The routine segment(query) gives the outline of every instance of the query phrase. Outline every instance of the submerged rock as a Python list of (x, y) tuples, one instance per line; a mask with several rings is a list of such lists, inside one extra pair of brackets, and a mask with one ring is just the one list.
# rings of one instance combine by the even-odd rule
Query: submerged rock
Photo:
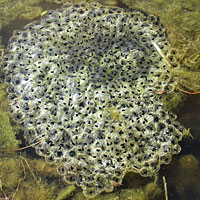
[(58, 169), (68, 183), (75, 183), (83, 189), (84, 195), (90, 198), (104, 191), (108, 192), (113, 190), (114, 186), (120, 185), (125, 174), (130, 171), (136, 172), (143, 176), (152, 176), (160, 169), (160, 165), (169, 163), (173, 154), (180, 153), (180, 147), (178, 143), (181, 139), (185, 130), (176, 120), (176, 115), (168, 111), (163, 105), (163, 93), (170, 93), (174, 91), (176, 80), (170, 75), (170, 71), (173, 66), (169, 65), (161, 54), (160, 49), (164, 55), (169, 55), (170, 47), (164, 29), (158, 19), (135, 10), (125, 10), (120, 8), (86, 3), (78, 5), (67, 3), (61, 9), (48, 12), (42, 20), (27, 25), (22, 31), (15, 31), (7, 47), (10, 53), (4, 57), (4, 73), (9, 86), (8, 90), (11, 109), (14, 118), (20, 123), (24, 130), (24, 135), (29, 144), (39, 141), (42, 141), (35, 146), (36, 152), (47, 160), (58, 164)]

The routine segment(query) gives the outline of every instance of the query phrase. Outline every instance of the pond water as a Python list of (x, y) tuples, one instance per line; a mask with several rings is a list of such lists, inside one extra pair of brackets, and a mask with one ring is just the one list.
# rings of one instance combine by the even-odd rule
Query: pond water
[[(102, 193), (93, 199), (130, 200), (151, 200), (166, 199), (181, 200), (200, 200), (200, 167), (199, 163), (200, 157), (200, 94), (184, 94), (185, 96), (179, 107), (173, 110), (177, 115), (177, 119), (184, 127), (188, 129), (188, 135), (180, 143), (182, 150), (178, 155), (174, 155), (170, 164), (161, 166), (159, 173), (152, 178), (145, 178), (133, 173), (128, 173), (124, 178), (122, 184), (113, 183), (115, 187), (114, 191), (110, 193)], [(87, 199), (82, 193), (81, 189), (72, 185), (67, 185), (57, 173), (55, 165), (51, 165), (45, 162), (43, 157), (38, 156), (32, 147), (16, 152), (2, 152), (4, 148), (13, 149), (17, 149), (27, 145), (23, 136), (23, 132), (17, 124), (8, 113), (8, 104), (5, 93), (6, 87), (2, 81), (0, 89), (0, 119), (2, 119), (2, 123), (0, 123), (0, 134), (4, 135), (7, 134), (7, 141), (4, 136), (0, 137), (0, 144), (9, 143), (7, 146), (0, 148), (0, 199), (4, 200), (9, 199), (23, 199), (38, 200), (49, 199), (64, 200)], [(198, 1), (187, 0), (179, 2), (172, 0), (167, 2), (160, 0), (155, 0), (150, 2), (146, 0), (125, 0), (103, 1), (99, 3), (126, 9), (133, 8), (159, 17), (166, 30), (169, 35), (170, 42), (174, 48), (180, 48), (184, 38), (189, 39), (185, 42), (190, 46), (191, 50), (186, 52), (192, 53), (188, 57), (193, 56), (192, 51), (196, 57), (196, 66), (190, 70), (200, 74), (200, 62), (197, 62), (199, 54), (195, 45), (200, 43), (199, 39), (200, 25), (198, 20), (194, 22), (194, 18), (199, 19), (199, 11), (200, 7)], [(14, 30), (20, 30), (29, 23), (40, 19), (43, 14), (48, 10), (54, 10), (60, 7), (64, 1), (43, 0), (30, 1), (14, 0), (0, 0), (0, 49), (5, 50), (9, 39), (12, 35)], [(182, 38), (175, 40), (178, 29)], [(16, 137), (20, 144), (18, 146), (14, 134), (16, 132)], [(74, 2), (79, 3), (79, 1)]]

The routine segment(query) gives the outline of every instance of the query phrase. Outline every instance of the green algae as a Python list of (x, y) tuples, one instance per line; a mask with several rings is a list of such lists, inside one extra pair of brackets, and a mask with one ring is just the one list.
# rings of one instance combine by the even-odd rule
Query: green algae
[(37, 183), (37, 184), (32, 180), (33, 181), (30, 180), (26, 181), (22, 181), (17, 192), (16, 191), (15, 198), (17, 200), (27, 199), (34, 200), (38, 200), (40, 199), (45, 200), (54, 199), (55, 197), (55, 190), (56, 186), (54, 184), (50, 184), (43, 182)]
[[(44, 167), (47, 171), (45, 175), (40, 176), (41, 168), (34, 168), (35, 165), (41, 166), (40, 160), (31, 160), (24, 155), (23, 157), (18, 155), (16, 153), (7, 155), (0, 156), (0, 188), (1, 188), (0, 193), (0, 198), (7, 197), (10, 199), (21, 200), (23, 199), (36, 200), (40, 199), (45, 200), (55, 199), (60, 192), (63, 186), (62, 182), (57, 180), (52, 173), (52, 167), (50, 171), (48, 166)], [(53, 181), (49, 182), (48, 179), (50, 177), (54, 177)]]
[(64, 200), (68, 198), (75, 190), (76, 189), (75, 185), (70, 185), (66, 187), (61, 190), (58, 195), (56, 199), (57, 200)]
[(17, 147), (19, 143), (19, 141), (17, 141), (15, 137), (15, 133), (12, 128), (10, 122), (8, 115), (6, 112), (0, 111), (0, 143), (1, 149), (13, 149), (17, 148)]
[[(1, 33), (7, 32), (6, 30), (10, 28), (7, 28), (11, 25), (17, 29), (22, 24), (24, 25), (40, 17), (42, 12), (50, 7), (55, 6), (55, 4), (54, 0), (1, 0), (0, 3), (0, 33), (3, 32)], [(52, 6), (48, 5), (50, 4), (52, 3)]]
[[(200, 16), (199, 9), (200, 9), (200, 5), (198, 0), (185, 1), (181, 1), (169, 0), (170, 1), (155, 0), (151, 1), (147, 0), (140, 1), (140, 0), (131, 1), (133, 0), (123, 0), (122, 2), (128, 6), (128, 7), (142, 10), (148, 13), (153, 14), (160, 17), (160, 18), (168, 32), (172, 34), (176, 34), (177, 32), (183, 34), (184, 36), (188, 35), (188, 30), (191, 34), (190, 36), (195, 35), (193, 34), (198, 35), (199, 29), (200, 29), (200, 25), (198, 22), (198, 20)], [(176, 38), (176, 41), (174, 40), (175, 43), (180, 38)]]
[(6, 88), (6, 84), (0, 84), (0, 149), (13, 149), (17, 148), (20, 142), (17, 140), (16, 139), (16, 133), (13, 128), (11, 124), (10, 118), (8, 112), (8, 105)]
[(1, 26), (6, 26), (13, 22), (13, 21), (20, 20), (29, 19), (33, 19), (41, 15), (41, 7), (35, 6), (33, 5), (41, 2), (40, 0), (36, 0), (32, 1), (33, 0), (22, 1), (24, 0), (18, 1), (6, 0), (0, 2), (0, 16), (2, 20), (1, 21)]
[(3, 187), (7, 194), (7, 191), (9, 188), (13, 188), (17, 186), (19, 180), (23, 173), (23, 169), (21, 167), (21, 163), (16, 156), (9, 156), (5, 157), (1, 156), (0, 159), (0, 176), (1, 182)]
[(0, 109), (3, 111), (7, 111), (8, 109), (7, 93), (6, 89), (7, 91), (7, 84), (3, 83), (1, 84), (0, 85)]
[(193, 70), (191, 71), (183, 67), (178, 67), (180, 68), (175, 68), (171, 70), (171, 75), (173, 78), (174, 76), (177, 81), (176, 88), (175, 86), (174, 91), (168, 94), (164, 94), (163, 97), (163, 102), (167, 109), (172, 110), (176, 109), (177, 108), (182, 105), (183, 105), (185, 99), (186, 100), (189, 94), (190, 95), (193, 93), (200, 91), (200, 81), (199, 83), (200, 77), (200, 72), (195, 70)]
[(33, 160), (29, 160), (29, 162), (32, 168), (35, 172), (37, 172), (38, 175), (42, 177), (43, 176), (54, 178), (58, 177), (57, 169), (55, 164), (52, 164), (48, 163), (43, 159), (31, 159)]

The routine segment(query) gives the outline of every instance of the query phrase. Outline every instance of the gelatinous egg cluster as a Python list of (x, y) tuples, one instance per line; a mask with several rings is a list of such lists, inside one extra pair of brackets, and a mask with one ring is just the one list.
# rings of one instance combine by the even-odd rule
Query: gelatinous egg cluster
[(173, 92), (176, 82), (171, 76), (169, 68), (153, 44), (157, 45), (166, 56), (169, 52), (170, 46), (166, 39), (164, 28), (156, 17), (147, 15), (138, 11), (105, 6), (98, 4), (85, 4), (76, 5), (68, 3), (58, 10), (48, 12), (45, 18), (28, 25), (21, 31), (15, 31), (8, 45), (9, 54), (5, 56), (3, 66), (8, 87), (9, 99), (12, 113), (24, 129), (24, 135), (29, 144), (41, 141), (35, 148), (37, 153), (48, 160), (58, 164), (58, 169), (68, 183), (75, 183), (82, 188), (86, 197), (93, 197), (103, 191), (112, 191), (114, 186), (121, 183), (125, 174), (131, 170), (145, 176), (151, 176), (159, 170), (161, 164), (170, 162), (172, 155), (181, 152), (178, 143), (182, 138), (182, 134), (185, 130), (176, 120), (176, 116), (164, 108), (160, 91), (167, 93)]

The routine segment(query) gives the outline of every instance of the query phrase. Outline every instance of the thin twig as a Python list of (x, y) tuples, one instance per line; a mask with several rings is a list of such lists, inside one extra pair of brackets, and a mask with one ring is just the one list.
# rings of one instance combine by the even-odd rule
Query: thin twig
[(28, 146), (16, 149), (0, 149), (0, 152), (12, 152), (19, 151), (29, 148), (38, 144), (42, 141), (41, 140), (37, 142)]
[(179, 88), (178, 88), (180, 91), (185, 93), (194, 95), (195, 94), (200, 94), (200, 91), (196, 92), (191, 92), (183, 90)]
[(163, 53), (158, 45), (153, 41), (152, 42), (152, 43), (155, 48), (164, 60), (169, 67), (173, 67), (172, 66), (169, 62), (166, 57)]
[(25, 158), (20, 155), (20, 158), (24, 160), (30, 171), (36, 182), (37, 184), (38, 182), (38, 181), (30, 167), (30, 166)]
[(165, 176), (163, 176), (163, 180), (164, 188), (165, 196), (165, 200), (168, 200), (168, 196), (167, 185), (166, 181)]

